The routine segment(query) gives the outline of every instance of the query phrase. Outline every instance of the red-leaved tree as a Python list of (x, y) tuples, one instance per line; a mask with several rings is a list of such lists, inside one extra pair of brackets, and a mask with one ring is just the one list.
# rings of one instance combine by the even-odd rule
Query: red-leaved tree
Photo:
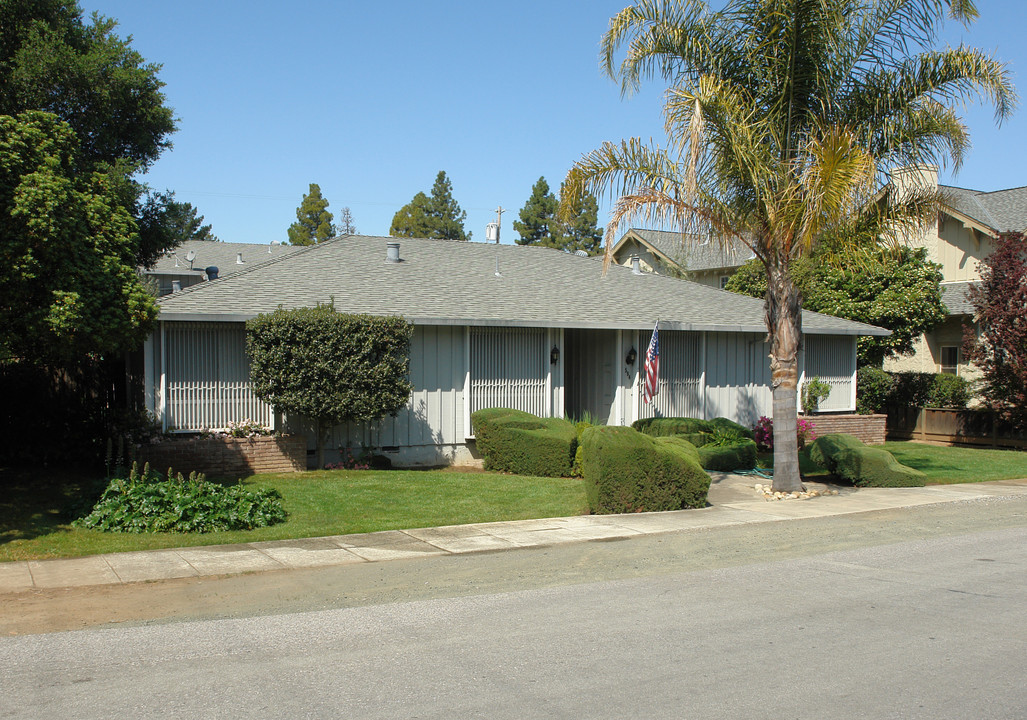
[(997, 242), (996, 250), (981, 263), (981, 283), (969, 290), (969, 297), (975, 309), (979, 332), (976, 336), (971, 328), (967, 329), (964, 346), (965, 354), (983, 373), (981, 393), (987, 405), (994, 410), (1016, 430), (1027, 431), (1027, 245), (1022, 234), (1003, 235)]

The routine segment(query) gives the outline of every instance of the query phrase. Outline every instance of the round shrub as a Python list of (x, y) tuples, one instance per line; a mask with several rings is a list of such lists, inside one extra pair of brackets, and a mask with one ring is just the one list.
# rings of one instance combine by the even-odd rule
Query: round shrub
[(875, 414), (883, 412), (888, 404), (894, 383), (892, 375), (882, 369), (870, 367), (862, 367), (857, 370), (857, 404), (856, 411), (860, 414)]

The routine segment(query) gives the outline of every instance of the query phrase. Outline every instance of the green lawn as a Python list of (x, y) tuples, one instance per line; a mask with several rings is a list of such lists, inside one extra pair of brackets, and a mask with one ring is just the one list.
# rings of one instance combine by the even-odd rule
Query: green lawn
[(581, 479), (542, 478), (488, 473), (464, 473), (448, 471), (343, 471), (339, 470), (277, 475), (255, 475), (243, 482), (255, 488), (275, 488), (282, 494), (289, 517), (285, 523), (255, 530), (200, 534), (121, 534), (71, 528), (70, 521), (89, 510), (78, 499), (89, 495), (94, 481), (82, 476), (0, 473), (0, 561), (83, 556), (101, 553), (371, 532), (383, 530), (576, 515), (588, 511)]
[[(66, 472), (0, 471), (0, 561), (83, 556), (101, 553), (357, 533), (456, 524), (578, 515), (587, 512), (584, 484), (580, 479), (537, 478), (483, 472), (427, 471), (320, 471), (295, 474), (251, 476), (244, 483), (255, 488), (275, 488), (282, 494), (289, 517), (285, 523), (257, 530), (201, 534), (118, 534), (72, 528), (69, 522), (89, 511), (89, 499), (98, 493), (95, 478)], [(900, 462), (927, 473), (929, 484), (1027, 478), (1027, 452), (941, 447), (908, 442), (889, 442), (885, 446)], [(804, 476), (818, 479), (826, 475), (803, 454), (799, 459)]]
[(926, 473), (928, 484), (944, 484), (991, 481), (1027, 478), (1027, 451), (936, 446), (906, 441), (886, 442), (884, 446), (901, 463)]

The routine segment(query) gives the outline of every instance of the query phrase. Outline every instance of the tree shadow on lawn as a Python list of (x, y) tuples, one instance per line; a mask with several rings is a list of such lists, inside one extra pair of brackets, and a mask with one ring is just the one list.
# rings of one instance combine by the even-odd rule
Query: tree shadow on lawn
[(88, 513), (103, 492), (107, 481), (97, 475), (70, 468), (0, 468), (0, 546), (16, 540), (26, 540), (69, 530), (68, 525), (75, 519)]

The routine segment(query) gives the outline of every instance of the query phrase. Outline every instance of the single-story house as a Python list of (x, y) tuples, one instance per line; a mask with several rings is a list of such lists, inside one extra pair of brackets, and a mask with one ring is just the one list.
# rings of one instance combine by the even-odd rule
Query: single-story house
[[(748, 425), (773, 412), (763, 302), (695, 283), (614, 266), (605, 274), (596, 260), (541, 247), (346, 235), (162, 297), (159, 328), (145, 345), (145, 401), (169, 432), (192, 432), (248, 418), (291, 431), (307, 433), (311, 449), (314, 435), (304, 418), (281, 417), (253, 394), (245, 351), (245, 321), (257, 314), (333, 301), (338, 311), (403, 316), (414, 325), (410, 366), (413, 393), (405, 410), (375, 427), (336, 427), (328, 449), (374, 446), (389, 454), (397, 465), (432, 465), (464, 462), (474, 457), (470, 414), (480, 408), (513, 407), (543, 416), (592, 417), (607, 424), (624, 425), (648, 416), (728, 417)], [(885, 334), (887, 330), (807, 311), (803, 316), (805, 348), (801, 358), (803, 377), (819, 376), (833, 388), (822, 410), (854, 411), (857, 336)], [(659, 324), (660, 364), (659, 392), (652, 403), (644, 402), (639, 381), (640, 369), (656, 320)]]
[(142, 273), (156, 283), (159, 296), (169, 295), (177, 289), (183, 289), (209, 279), (207, 268), (217, 268), (217, 276), (223, 277), (268, 260), (299, 250), (298, 246), (290, 246), (275, 242), (267, 244), (233, 243), (191, 240), (185, 242), (161, 256), (152, 267), (142, 269)]
[(625, 232), (612, 248), (613, 262), (630, 267), (633, 257), (639, 258), (641, 269), (647, 272), (684, 277), (701, 284), (723, 289), (732, 275), (742, 266), (755, 257), (751, 249), (736, 240), (726, 241), (677, 232), (632, 228)]

